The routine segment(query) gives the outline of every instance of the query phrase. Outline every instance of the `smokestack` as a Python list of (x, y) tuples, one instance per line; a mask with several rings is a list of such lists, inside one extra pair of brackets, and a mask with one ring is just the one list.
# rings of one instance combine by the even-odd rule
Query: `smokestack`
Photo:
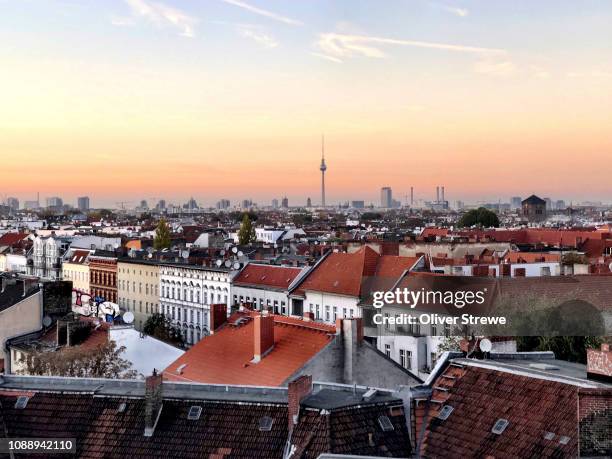
[(440, 188), (438, 185), (436, 188), (436, 202), (439, 202), (440, 200)]
[(157, 373), (155, 368), (152, 375), (147, 377), (145, 381), (145, 422), (144, 437), (152, 437), (163, 407), (163, 398), (162, 375)]
[(444, 203), (445, 199), (445, 188), (443, 185), (441, 188), (441, 199)]
[(410, 189), (410, 205), (413, 206), (414, 202), (414, 190), (412, 186)]

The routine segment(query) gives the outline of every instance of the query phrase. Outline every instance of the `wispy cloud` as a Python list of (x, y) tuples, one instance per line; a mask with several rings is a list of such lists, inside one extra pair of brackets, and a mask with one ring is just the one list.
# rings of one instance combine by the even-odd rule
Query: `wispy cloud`
[(342, 63), (344, 62), (340, 59), (335, 57), (320, 53), (315, 52), (311, 52), (310, 54), (315, 57), (336, 63)]
[(317, 45), (319, 49), (323, 54), (341, 59), (356, 56), (363, 56), (373, 58), (382, 58), (386, 57), (385, 52), (380, 49), (380, 45), (391, 45), (424, 48), (455, 52), (476, 54), (484, 56), (501, 55), (506, 53), (504, 49), (499, 49), (440, 43), (397, 39), (363, 35), (353, 35), (334, 33), (324, 33), (319, 35)]
[(284, 16), (271, 11), (260, 8), (244, 2), (240, 0), (221, 0), (225, 3), (236, 6), (243, 9), (251, 12), (258, 15), (262, 16), (287, 24), (297, 26), (304, 25), (301, 21)]
[(512, 62), (508, 60), (495, 62), (489, 61), (482, 61), (474, 63), (474, 71), (480, 74), (498, 77), (509, 77), (514, 76), (518, 74), (518, 69), (516, 65)]
[(273, 37), (258, 27), (254, 26), (242, 25), (237, 25), (236, 28), (239, 34), (244, 37), (250, 39), (254, 41), (260, 45), (267, 48), (276, 48), (279, 44)]
[(180, 10), (159, 2), (151, 2), (147, 0), (125, 0), (129, 6), (134, 16), (144, 18), (158, 26), (173, 26), (181, 31), (180, 35), (187, 37), (193, 37), (195, 34), (195, 26), (198, 21), (195, 17), (191, 16)]
[(612, 78), (612, 71), (608, 71), (596, 69), (596, 70), (585, 71), (575, 72), (568, 72), (566, 77), (573, 78)]
[(450, 13), (459, 17), (466, 17), (469, 15), (469, 11), (467, 9), (448, 5), (439, 3), (431, 2), (431, 5), (444, 11)]

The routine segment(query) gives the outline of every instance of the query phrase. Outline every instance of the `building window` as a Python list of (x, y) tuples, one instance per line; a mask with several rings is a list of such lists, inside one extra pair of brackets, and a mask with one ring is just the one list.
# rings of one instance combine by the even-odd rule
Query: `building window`
[(389, 344), (385, 344), (385, 353), (388, 358), (392, 357), (391, 356), (391, 345)]
[(410, 369), (412, 368), (412, 352), (407, 350), (402, 349), (401, 348), (399, 352), (400, 356), (400, 364), (403, 368)]
[(431, 335), (433, 336), (437, 336), (437, 324), (432, 324), (431, 327)]

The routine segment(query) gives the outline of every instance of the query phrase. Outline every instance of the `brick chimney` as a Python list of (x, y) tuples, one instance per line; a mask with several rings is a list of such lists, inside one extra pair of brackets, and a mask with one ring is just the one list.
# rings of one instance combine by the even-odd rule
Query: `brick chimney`
[(303, 399), (312, 393), (312, 376), (308, 375), (303, 375), (288, 383), (288, 430), (291, 432), (298, 419), (300, 404)]
[(161, 413), (163, 406), (163, 397), (162, 374), (158, 374), (154, 368), (153, 374), (145, 379), (145, 423), (144, 436), (149, 437), (153, 436), (154, 431)]
[(256, 363), (261, 361), (265, 356), (265, 355), (271, 351), (274, 345), (274, 316), (270, 315), (256, 315), (254, 322), (254, 355), (253, 362)]
[(610, 351), (610, 345), (605, 343), (601, 345), (601, 349), (587, 349), (587, 375), (589, 379), (598, 379), (604, 381), (612, 381), (612, 351)]
[(210, 307), (210, 333), (213, 334), (221, 326), (227, 321), (227, 304), (212, 304)]
[(610, 449), (612, 442), (612, 431), (610, 428), (610, 414), (612, 411), (612, 389), (607, 387), (595, 388), (584, 388), (580, 387), (578, 391), (578, 427), (579, 431), (578, 444), (578, 457), (609, 457)]

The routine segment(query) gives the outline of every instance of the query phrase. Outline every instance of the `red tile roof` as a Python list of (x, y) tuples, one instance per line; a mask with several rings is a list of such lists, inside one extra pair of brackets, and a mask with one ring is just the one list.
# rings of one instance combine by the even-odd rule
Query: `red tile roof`
[(85, 262), (90, 252), (87, 250), (75, 250), (71, 255), (68, 261), (70, 263), (81, 264)]
[(28, 237), (28, 234), (24, 233), (4, 233), (0, 238), (0, 246), (10, 246), (19, 245), (22, 241)]
[[(387, 255), (381, 256), (370, 247), (365, 246), (353, 253), (331, 253), (318, 265), (314, 267), (312, 271), (298, 287), (297, 292), (302, 293), (307, 290), (324, 292), (359, 297), (365, 293), (363, 285), (366, 278), (372, 277), (398, 280), (403, 272), (413, 267), (420, 257), (404, 257)], [(366, 291), (372, 290), (366, 287)]]
[[(435, 382), (431, 400), (440, 403), (430, 402), (421, 452), (424, 457), (447, 457), (451, 458), (480, 457), (510, 458), (521, 457), (576, 457), (578, 450), (577, 425), (578, 415), (577, 411), (578, 387), (563, 383), (468, 365), (462, 368), (450, 365)], [(498, 419), (505, 419), (510, 423), (500, 435), (490, 432)], [(438, 419), (437, 415), (445, 404), (454, 408), (447, 420)], [(551, 441), (544, 437), (547, 431), (555, 434)], [(564, 435), (570, 440), (564, 445), (559, 441)]]
[[(182, 381), (191, 381), (215, 384), (229, 384), (275, 386), (280, 386), (293, 374), (330, 342), (335, 331), (335, 327), (281, 316), (274, 316), (274, 348), (258, 363), (251, 363), (254, 356), (254, 323), (253, 319), (257, 312), (235, 313), (222, 328), (199, 342), (164, 370), (164, 377), (169, 380)], [(238, 318), (245, 318), (249, 319), (245, 324), (237, 326), (233, 325)], [(183, 365), (181, 373), (176, 372)]]
[(286, 290), (294, 279), (299, 275), (302, 270), (301, 268), (268, 265), (249, 263), (232, 282), (236, 285), (269, 287), (267, 288)]
[(528, 263), (551, 262), (561, 262), (561, 255), (558, 253), (536, 252), (509, 252), (504, 256), (504, 260), (508, 261), (512, 263)]

